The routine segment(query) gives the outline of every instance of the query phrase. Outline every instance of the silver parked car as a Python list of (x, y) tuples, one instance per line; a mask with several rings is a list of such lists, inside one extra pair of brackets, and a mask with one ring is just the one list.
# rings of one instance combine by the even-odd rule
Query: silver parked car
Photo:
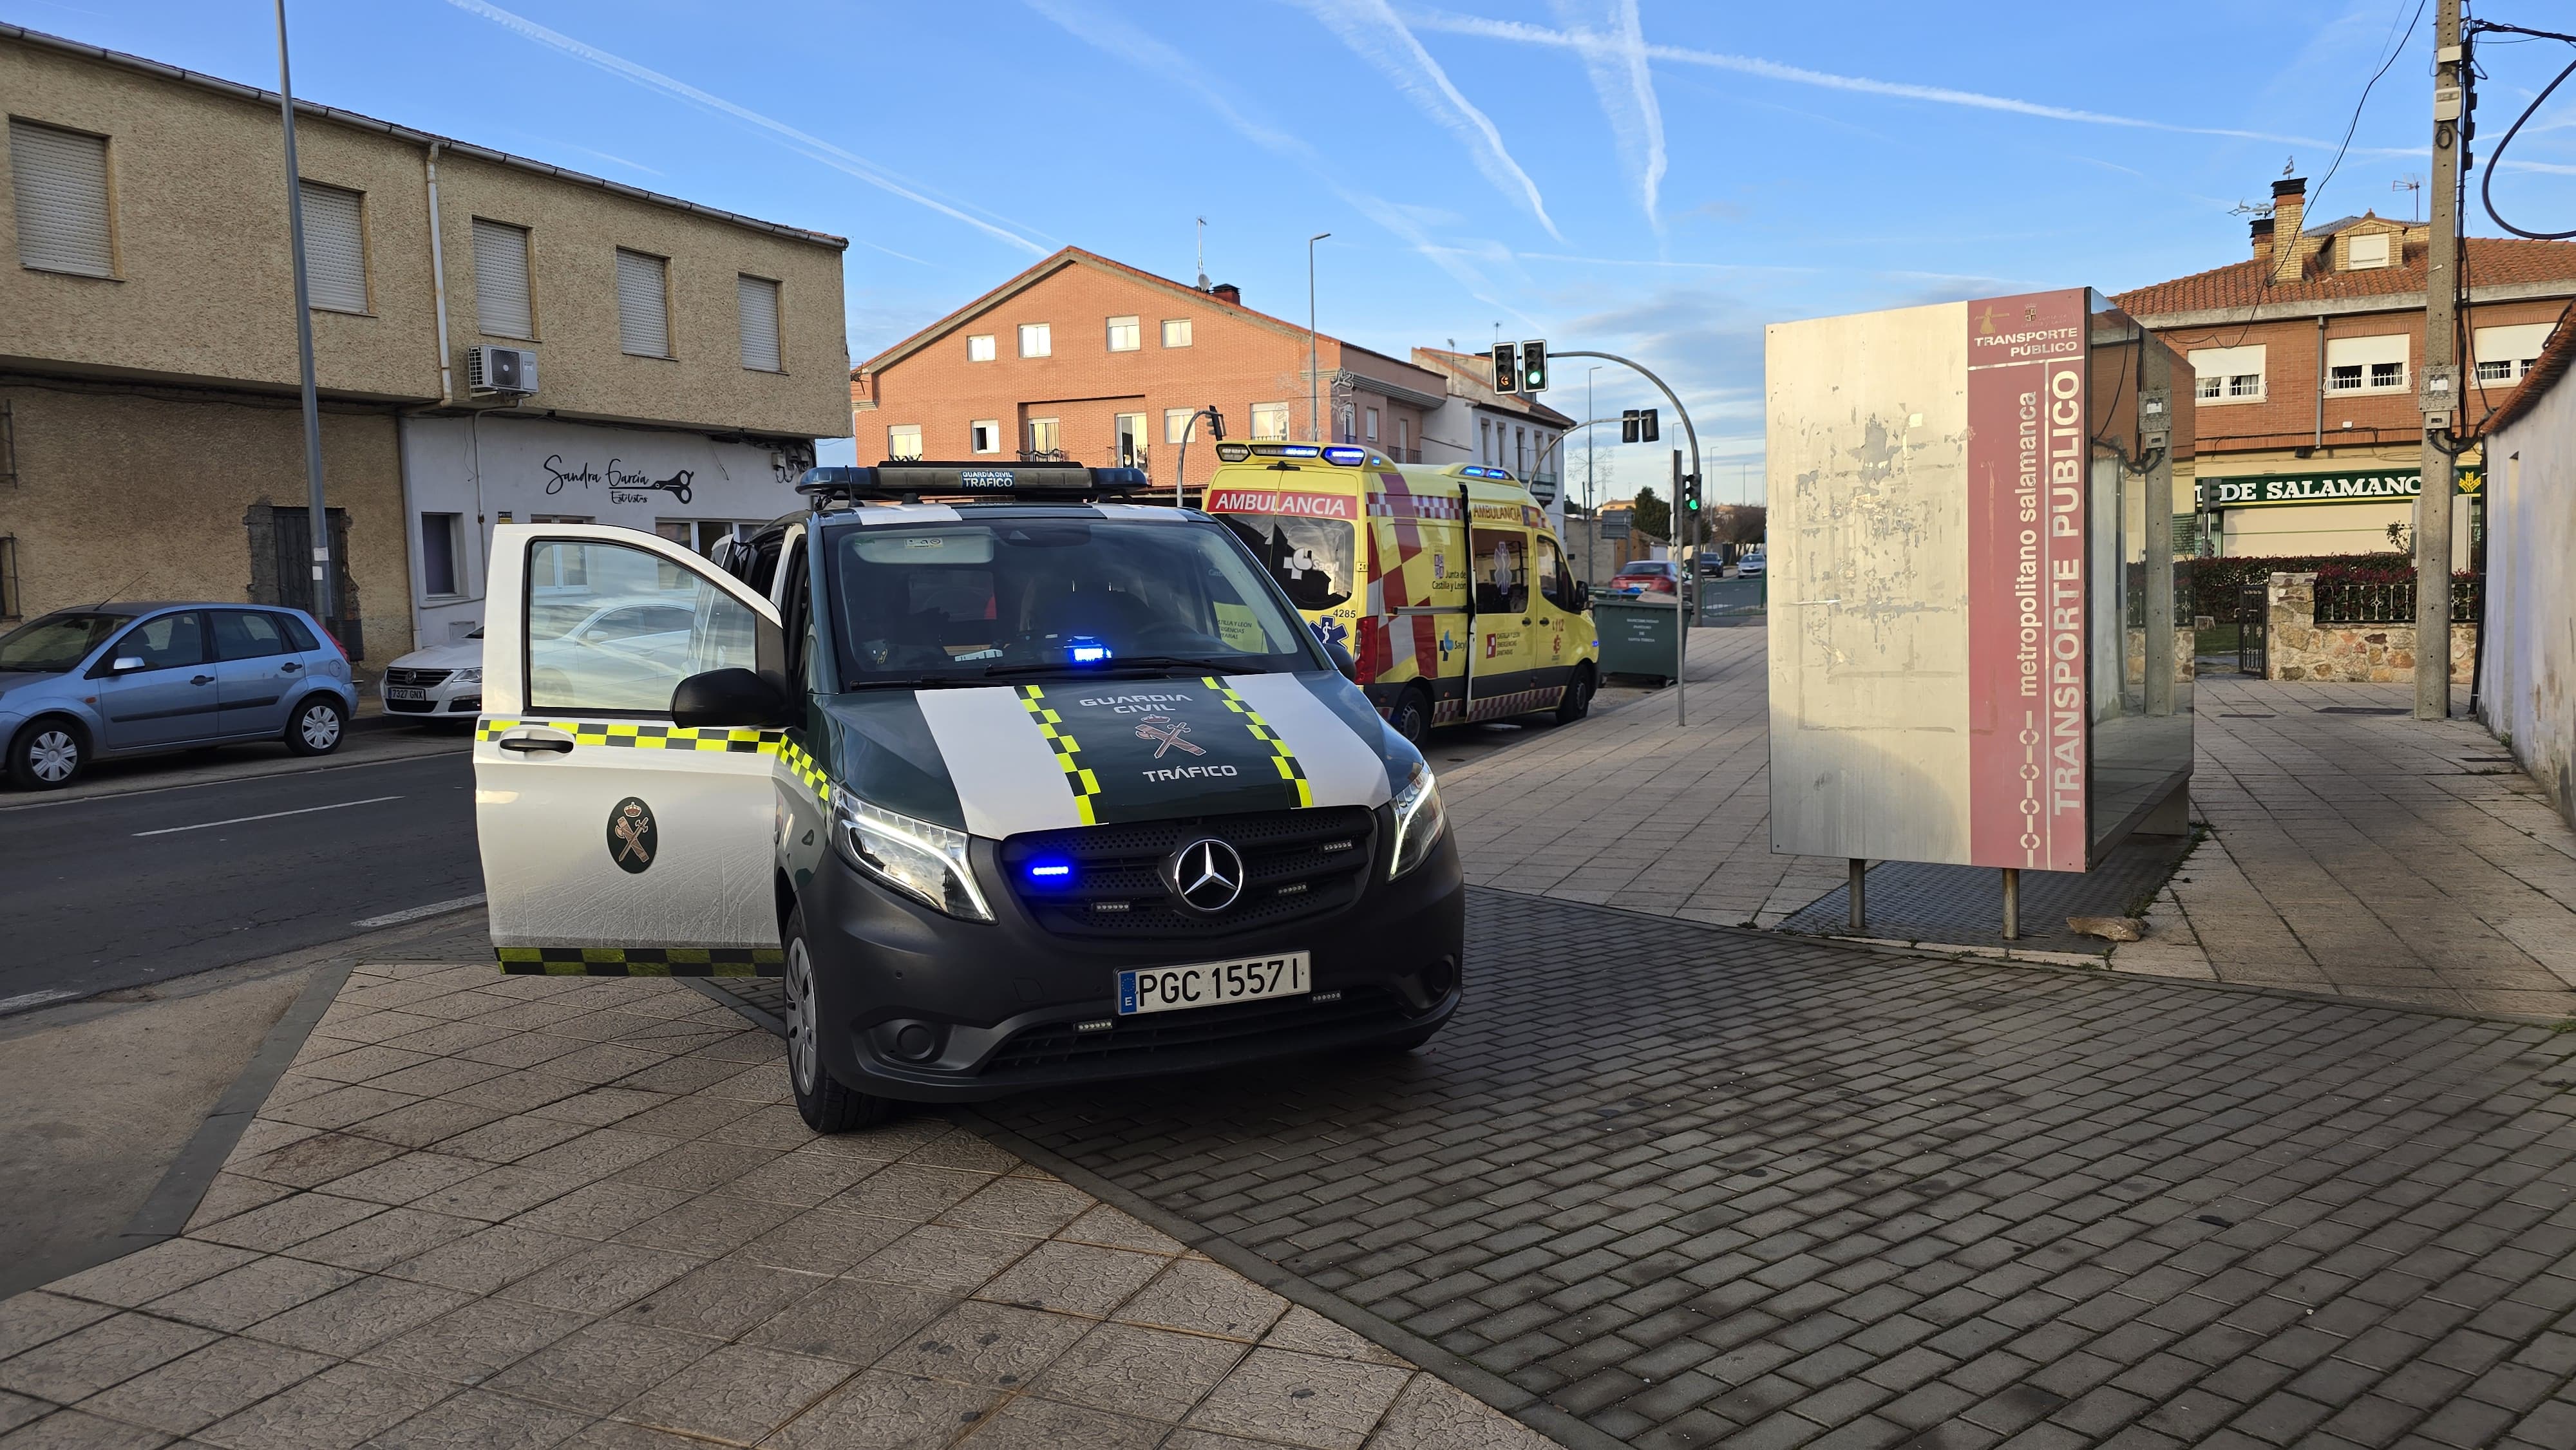
[(6, 773), (20, 788), (45, 789), (68, 785), (90, 761), (245, 741), (281, 740), (298, 755), (323, 755), (339, 747), (355, 703), (349, 661), (335, 639), (307, 613), (292, 608), (207, 603), (108, 603), (47, 614), (0, 637), (0, 741), (7, 741)]

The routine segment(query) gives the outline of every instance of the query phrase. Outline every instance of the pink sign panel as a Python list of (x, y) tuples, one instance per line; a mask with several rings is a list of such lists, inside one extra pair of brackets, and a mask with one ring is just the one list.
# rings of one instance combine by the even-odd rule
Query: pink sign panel
[(2087, 744), (2086, 503), (2090, 451), (2086, 389), (2087, 293), (2072, 289), (1976, 301), (1968, 304), (1968, 598), (1970, 861), (1974, 865), (2064, 871), (2087, 869), (2089, 781)]

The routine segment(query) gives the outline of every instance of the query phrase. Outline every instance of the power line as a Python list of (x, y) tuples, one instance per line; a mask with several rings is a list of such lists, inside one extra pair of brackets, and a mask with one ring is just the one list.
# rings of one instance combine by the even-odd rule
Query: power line
[(2417, 0), (2415, 11), (2397, 45), (2392, 48), (2364, 88), (2356, 105), (2333, 162), (2308, 199), (2311, 207), (2333, 177), (2347, 151), (2372, 91), (2404, 51), (2420, 21), (2428, 0)]

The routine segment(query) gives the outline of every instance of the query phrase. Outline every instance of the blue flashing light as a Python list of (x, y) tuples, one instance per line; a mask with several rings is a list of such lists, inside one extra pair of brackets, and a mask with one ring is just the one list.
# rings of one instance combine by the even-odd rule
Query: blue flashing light
[(1321, 451), (1316, 445), (1304, 444), (1260, 444), (1253, 447), (1253, 454), (1260, 456), (1309, 458), (1318, 457)]
[(1035, 863), (1028, 868), (1028, 873), (1032, 878), (1045, 879), (1054, 879), (1069, 878), (1072, 873), (1072, 865), (1064, 863)]
[(1461, 470), (1462, 476), (1503, 481), (1512, 481), (1513, 475), (1507, 470), (1499, 468), (1479, 465), (1466, 465)]
[(1322, 449), (1322, 456), (1325, 461), (1336, 466), (1357, 466), (1365, 462), (1367, 457), (1366, 449), (1357, 447), (1335, 446)]
[(1069, 647), (1069, 658), (1073, 664), (1093, 664), (1104, 663), (1112, 658), (1112, 651), (1108, 646), (1097, 644), (1076, 644)]

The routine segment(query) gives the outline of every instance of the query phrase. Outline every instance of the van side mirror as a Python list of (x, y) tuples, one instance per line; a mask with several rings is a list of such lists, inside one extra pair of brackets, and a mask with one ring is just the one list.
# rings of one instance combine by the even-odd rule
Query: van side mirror
[(1357, 682), (1357, 663), (1348, 650), (1337, 642), (1325, 641), (1324, 649), (1338, 671), (1347, 679)]
[(675, 689), (670, 707), (675, 725), (696, 728), (748, 727), (779, 727), (789, 723), (787, 697), (775, 682), (750, 670), (736, 667), (699, 673), (683, 679)]
[(1574, 585), (1571, 608), (1573, 612), (1580, 613), (1587, 611), (1590, 605), (1591, 586), (1585, 581), (1577, 581)]

